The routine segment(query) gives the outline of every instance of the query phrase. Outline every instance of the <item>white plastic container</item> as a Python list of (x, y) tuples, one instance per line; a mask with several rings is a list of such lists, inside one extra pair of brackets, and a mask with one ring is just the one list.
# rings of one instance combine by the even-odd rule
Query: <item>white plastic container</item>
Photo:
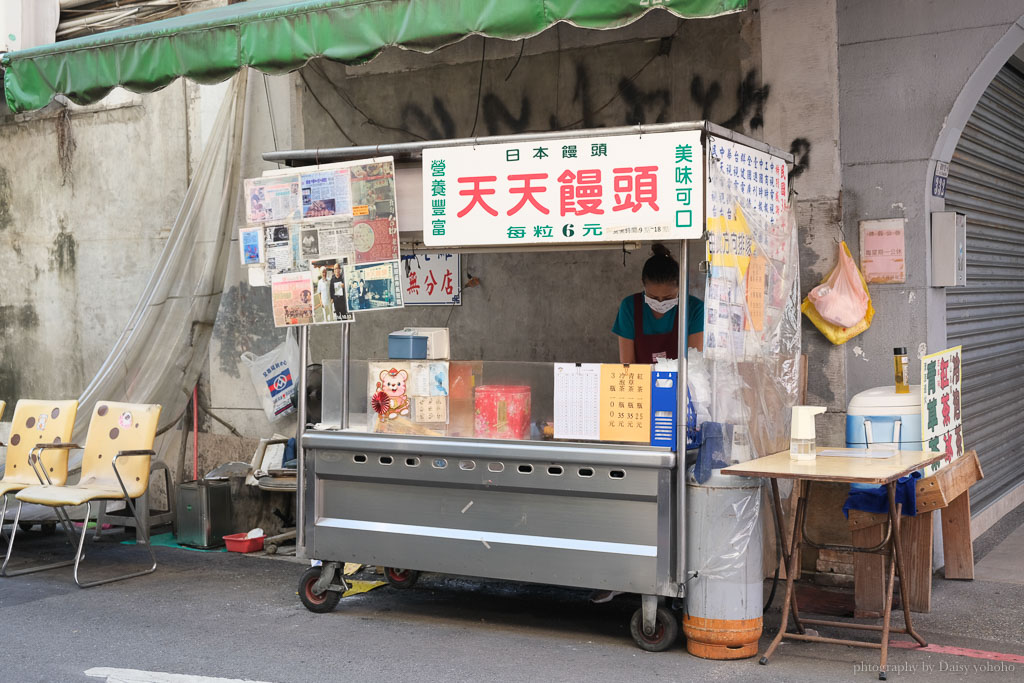
[(815, 423), (814, 416), (825, 412), (827, 407), (813, 406), (792, 406), (790, 457), (792, 461), (813, 461), (816, 457)]

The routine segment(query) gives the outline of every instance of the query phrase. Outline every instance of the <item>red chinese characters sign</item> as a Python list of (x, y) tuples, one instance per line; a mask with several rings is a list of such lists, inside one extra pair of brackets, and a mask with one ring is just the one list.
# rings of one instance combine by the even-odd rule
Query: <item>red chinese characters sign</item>
[(931, 466), (931, 471), (937, 470), (963, 455), (965, 451), (964, 447), (961, 396), (962, 379), (961, 372), (962, 346), (958, 346), (925, 356), (921, 360), (921, 410), (922, 450), (933, 452), (943, 452), (947, 457)]
[(653, 134), (541, 140), (516, 143), (429, 149), (423, 152), (424, 190), (424, 243), (429, 246), (496, 245), (535, 243), (613, 242), (630, 240), (699, 238), (702, 232), (704, 175), (699, 130)]

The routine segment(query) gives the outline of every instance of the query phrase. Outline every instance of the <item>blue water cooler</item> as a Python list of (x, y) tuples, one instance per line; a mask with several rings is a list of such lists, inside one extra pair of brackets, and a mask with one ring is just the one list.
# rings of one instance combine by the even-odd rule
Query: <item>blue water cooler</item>
[(920, 404), (921, 396), (920, 385), (911, 386), (908, 394), (897, 394), (894, 386), (890, 385), (872, 388), (857, 394), (850, 400), (847, 410), (846, 435), (846, 447), (863, 448), (873, 443), (876, 447), (911, 450), (921, 450), (921, 417)]
[[(895, 393), (895, 387), (891, 385), (868, 389), (855, 395), (850, 401), (847, 410), (846, 435), (846, 446), (852, 448), (866, 448), (870, 445), (879, 448), (921, 450), (921, 385), (912, 385), (908, 394)], [(851, 489), (877, 488), (873, 485), (851, 484)]]

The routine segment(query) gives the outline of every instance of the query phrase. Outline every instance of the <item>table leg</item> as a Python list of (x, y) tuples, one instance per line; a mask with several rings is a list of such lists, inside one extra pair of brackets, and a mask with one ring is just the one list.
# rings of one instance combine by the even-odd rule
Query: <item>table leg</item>
[[(887, 568), (886, 591), (883, 612), (883, 619), (880, 646), (880, 659), (879, 680), (886, 680), (887, 676), (886, 670), (892, 606), (896, 571), (896, 561), (891, 540), (889, 554), (883, 557)], [(898, 536), (899, 530), (892, 526), (890, 534), (893, 538)], [(901, 510), (897, 505), (895, 512), (897, 520)], [(889, 524), (894, 525), (893, 518), (890, 514)], [(903, 587), (903, 581), (901, 577), (901, 592)], [(888, 491), (892, 491), (891, 484)]]
[[(774, 508), (776, 532), (780, 541), (781, 555), (779, 559), (789, 575), (790, 555), (789, 549), (790, 543), (785, 529), (784, 514), (777, 479), (770, 479), (771, 484)], [(797, 600), (795, 590), (790, 605), (795, 627), (799, 633), (804, 633), (804, 629), (799, 617)], [(793, 494), (796, 495), (799, 489), (798, 481), (794, 488)], [(797, 533), (796, 527), (793, 534)]]
[[(904, 565), (903, 550), (900, 531), (900, 511), (895, 502), (896, 482), (891, 482), (887, 487), (888, 491), (890, 523), (894, 525), (892, 534), (896, 568), (898, 574), (900, 578), (900, 588), (902, 605), (904, 616), (906, 633), (912, 637), (922, 646), (927, 646), (927, 642), (913, 630), (910, 606), (908, 597), (909, 593), (906, 584), (907, 579), (904, 573)], [(887, 643), (883, 642), (883, 649)]]
[[(794, 582), (798, 569), (796, 565), (800, 540), (800, 532), (806, 508), (803, 485), (803, 481), (796, 479), (794, 493), (797, 497), (794, 531), (790, 543), (790, 549), (787, 558), (786, 592), (782, 609), (782, 618), (778, 632), (767, 650), (758, 662), (765, 666), (780, 643), (787, 629), (790, 610), (793, 610), (795, 623), (799, 623), (798, 618), (798, 612), (794, 599), (795, 593)], [(781, 514), (780, 505), (777, 509), (777, 514)]]

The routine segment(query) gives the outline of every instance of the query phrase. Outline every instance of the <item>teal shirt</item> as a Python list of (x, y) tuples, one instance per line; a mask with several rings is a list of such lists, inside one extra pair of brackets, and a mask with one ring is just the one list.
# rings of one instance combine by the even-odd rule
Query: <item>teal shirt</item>
[[(642, 323), (644, 334), (662, 334), (671, 332), (675, 322), (678, 309), (678, 305), (660, 318), (655, 318), (653, 312), (648, 305), (644, 302)], [(622, 338), (634, 340), (634, 310), (633, 295), (629, 295), (621, 302), (616, 320), (611, 331)], [(704, 328), (704, 306), (702, 300), (688, 294), (688, 321), (687, 330), (688, 334), (702, 333)]]

